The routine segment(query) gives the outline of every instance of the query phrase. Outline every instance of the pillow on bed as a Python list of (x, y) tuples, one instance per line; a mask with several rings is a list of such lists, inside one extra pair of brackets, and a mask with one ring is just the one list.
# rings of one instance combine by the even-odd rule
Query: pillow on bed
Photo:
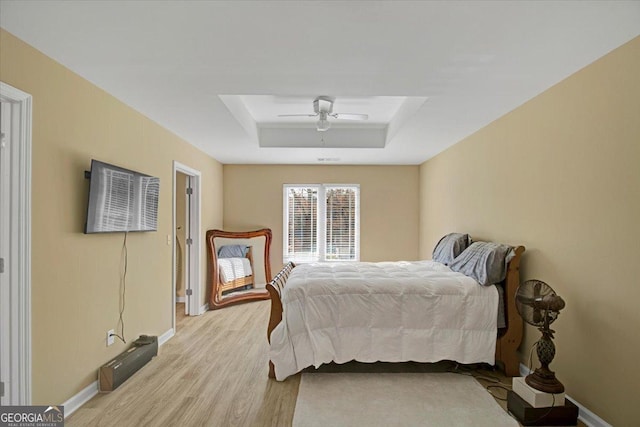
[(441, 238), (434, 249), (433, 254), (433, 260), (448, 265), (461, 253), (469, 246), (470, 239), (468, 234), (454, 233), (450, 233)]
[(246, 249), (247, 249), (245, 245), (224, 245), (219, 248), (218, 253), (218, 258), (241, 258), (245, 257), (246, 253)]
[(474, 242), (453, 261), (449, 266), (453, 271), (462, 273), (476, 280), (480, 284), (485, 286), (502, 282), (506, 276), (506, 267), (508, 263), (515, 255), (513, 248), (507, 245), (489, 242)]

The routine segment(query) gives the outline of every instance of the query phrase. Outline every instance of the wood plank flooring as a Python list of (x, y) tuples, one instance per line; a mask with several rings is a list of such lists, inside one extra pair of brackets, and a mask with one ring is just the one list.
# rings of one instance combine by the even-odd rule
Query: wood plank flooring
[[(268, 367), (266, 331), (270, 301), (259, 301), (208, 312), (199, 317), (185, 317), (183, 304), (177, 307), (177, 334), (160, 348), (158, 356), (112, 393), (97, 395), (65, 421), (68, 426), (291, 426), (300, 380), (300, 373), (281, 383), (267, 378)], [(445, 362), (437, 364), (388, 364), (382, 363), (370, 364), (352, 363), (322, 366), (318, 372), (434, 372), (452, 369), (456, 364)], [(511, 383), (509, 379), (495, 371), (474, 371), (475, 375), (491, 375), (506, 385)], [(494, 389), (495, 395), (506, 396), (506, 390)], [(480, 383), (486, 386), (492, 382), (479, 379)], [(507, 404), (498, 400), (505, 409)]]
[(177, 316), (177, 334), (160, 347), (158, 356), (113, 392), (96, 396), (66, 420), (68, 426), (281, 426), (291, 425), (301, 375), (297, 375), (283, 382), (269, 381), (266, 331), (270, 301), (259, 301), (208, 312), (198, 317)]

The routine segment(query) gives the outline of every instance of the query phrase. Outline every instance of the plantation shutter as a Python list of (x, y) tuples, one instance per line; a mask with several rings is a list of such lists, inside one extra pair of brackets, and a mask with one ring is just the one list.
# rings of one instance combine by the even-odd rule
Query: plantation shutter
[(339, 187), (327, 186), (325, 189), (325, 215), (325, 231), (326, 235), (325, 244), (325, 254), (324, 259), (328, 261), (339, 260), (355, 260), (359, 259), (358, 248), (358, 186), (345, 186)]
[(318, 239), (318, 186), (285, 186), (285, 236), (284, 255), (285, 261), (294, 260), (300, 262), (311, 262), (319, 260)]

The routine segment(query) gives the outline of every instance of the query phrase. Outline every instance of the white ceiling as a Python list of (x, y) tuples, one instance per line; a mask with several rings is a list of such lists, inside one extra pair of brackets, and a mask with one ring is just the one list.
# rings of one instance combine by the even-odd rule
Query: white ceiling
[[(344, 164), (418, 164), (472, 133), (620, 45), (640, 35), (640, 1), (547, 2), (400, 2), (336, 2), (92, 1), (0, 1), (0, 23), (2, 27), (224, 163), (317, 163), (319, 158), (339, 159)], [(220, 95), (330, 96), (357, 97), (388, 96), (428, 97), (427, 101), (398, 130), (383, 148), (262, 148), (221, 100)]]

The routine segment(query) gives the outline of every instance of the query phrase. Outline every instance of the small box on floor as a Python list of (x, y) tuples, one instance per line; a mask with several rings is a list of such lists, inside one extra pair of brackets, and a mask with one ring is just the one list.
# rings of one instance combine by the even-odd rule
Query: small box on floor
[(99, 368), (98, 375), (99, 392), (110, 392), (114, 390), (157, 355), (158, 351), (158, 345), (157, 336), (150, 336), (142, 335), (132, 343), (132, 347), (120, 354), (103, 366)]
[(513, 391), (509, 391), (507, 395), (507, 408), (523, 426), (576, 426), (579, 411), (578, 407), (569, 400), (565, 400), (565, 405), (542, 408), (534, 408)]
[(563, 406), (565, 403), (565, 393), (561, 393), (553, 394), (540, 391), (532, 387), (527, 384), (524, 377), (514, 377), (512, 380), (512, 387), (513, 391), (534, 408), (541, 408), (555, 406)]

